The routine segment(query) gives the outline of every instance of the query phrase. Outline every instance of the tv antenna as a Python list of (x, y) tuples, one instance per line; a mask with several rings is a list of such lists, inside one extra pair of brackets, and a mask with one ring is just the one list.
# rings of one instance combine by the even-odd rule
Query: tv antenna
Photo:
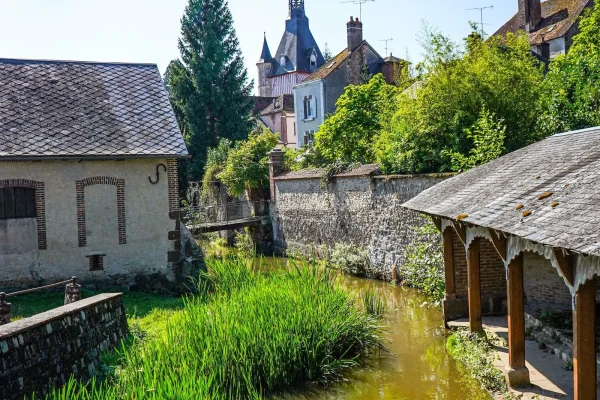
[(483, 14), (486, 9), (492, 9), (495, 7), (492, 5), (484, 7), (478, 7), (466, 9), (468, 11), (480, 11), (480, 15), (481, 33), (483, 39), (485, 35), (484, 28), (484, 23)]
[(389, 48), (388, 44), (389, 42), (395, 40), (392, 38), (388, 38), (390, 39), (378, 40), (381, 42), (385, 42), (385, 46), (386, 58), (389, 55), (388, 50), (393, 50)]
[(347, 3), (358, 4), (359, 6), (360, 21), (362, 21), (362, 8), (363, 4), (370, 2), (375, 2), (375, 0), (351, 0), (349, 1), (343, 1), (340, 3)]

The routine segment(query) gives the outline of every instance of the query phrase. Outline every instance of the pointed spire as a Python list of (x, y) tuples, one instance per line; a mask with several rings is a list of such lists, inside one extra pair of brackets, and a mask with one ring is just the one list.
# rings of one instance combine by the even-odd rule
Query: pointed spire
[(266, 63), (271, 62), (272, 58), (272, 56), (268, 45), (266, 35), (266, 31), (264, 34), (264, 39), (263, 46), (260, 59), (259, 58), (259, 63)]

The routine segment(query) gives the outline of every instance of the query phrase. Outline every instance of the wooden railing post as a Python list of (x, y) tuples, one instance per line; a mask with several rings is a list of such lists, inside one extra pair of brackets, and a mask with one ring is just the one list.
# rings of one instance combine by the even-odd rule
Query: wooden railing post
[(12, 307), (11, 303), (7, 303), (5, 300), (7, 295), (5, 295), (7, 294), (3, 292), (1, 293), (0, 294), (0, 325), (10, 324), (11, 316)]
[(469, 318), (470, 326), (470, 331), (474, 333), (478, 333), (483, 331), (482, 320), (481, 295), (480, 276), (480, 238), (474, 238), (467, 250), (468, 287)]
[(65, 296), (64, 304), (66, 305), (82, 300), (82, 290), (81, 285), (77, 284), (77, 277), (72, 277), (71, 283), (66, 285)]

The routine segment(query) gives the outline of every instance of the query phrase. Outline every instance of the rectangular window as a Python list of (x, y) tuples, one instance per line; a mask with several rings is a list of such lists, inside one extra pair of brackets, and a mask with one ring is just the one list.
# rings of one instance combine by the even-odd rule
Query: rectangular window
[(16, 187), (18, 188), (6, 188), (0, 189), (0, 219), (32, 218), (37, 217), (36, 204), (35, 189)]
[(88, 260), (89, 258), (89, 263), (90, 271), (103, 271), (104, 269), (104, 262), (103, 260), (105, 256), (100, 254), (99, 255), (95, 255), (87, 256)]
[(304, 119), (306, 120), (315, 118), (314, 102), (312, 96), (308, 96), (304, 98)]
[(308, 131), (304, 133), (304, 146), (307, 146), (312, 147), (314, 144), (314, 131)]

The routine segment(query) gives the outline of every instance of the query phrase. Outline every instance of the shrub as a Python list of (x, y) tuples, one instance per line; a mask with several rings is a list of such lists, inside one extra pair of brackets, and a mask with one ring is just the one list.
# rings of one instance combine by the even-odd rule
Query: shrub
[(343, 369), (356, 365), (360, 354), (370, 348), (382, 348), (377, 319), (367, 314), (346, 291), (333, 284), (333, 280), (327, 272), (305, 265), (292, 270), (261, 274), (254, 272), (243, 258), (208, 260), (209, 273), (203, 281), (201, 295), (188, 299), (184, 309), (170, 318), (165, 337), (155, 338), (123, 352), (124, 361), (115, 380), (109, 384), (94, 382), (84, 385), (71, 380), (65, 388), (54, 391), (50, 398), (59, 400), (86, 399), (205, 399), (214, 400), (237, 399), (263, 399), (270, 393), (309, 381), (325, 383), (337, 377)]
[(484, 388), (493, 393), (506, 393), (508, 389), (503, 374), (493, 366), (495, 341), (499, 339), (492, 336), (481, 336), (477, 334), (471, 334), (463, 330), (452, 333), (447, 340), (447, 349), (451, 356), (462, 363), (466, 368), (475, 378), (481, 382)]
[(246, 258), (254, 258), (256, 255), (256, 248), (250, 236), (246, 231), (241, 231), (243, 232), (238, 231), (235, 236), (234, 243), (235, 248), (239, 256)]
[(445, 278), (443, 260), (443, 246), (439, 233), (433, 223), (430, 221), (423, 227), (415, 227), (416, 235), (414, 242), (407, 247), (404, 254), (405, 258), (405, 263), (397, 269), (398, 279), (408, 286), (418, 289), (423, 291), (437, 301), (441, 301), (445, 294)]
[(366, 250), (359, 248), (356, 246), (339, 243), (335, 245), (335, 247), (327, 266), (331, 268), (341, 270), (346, 273), (351, 275), (364, 277), (367, 276), (370, 266), (370, 262)]

